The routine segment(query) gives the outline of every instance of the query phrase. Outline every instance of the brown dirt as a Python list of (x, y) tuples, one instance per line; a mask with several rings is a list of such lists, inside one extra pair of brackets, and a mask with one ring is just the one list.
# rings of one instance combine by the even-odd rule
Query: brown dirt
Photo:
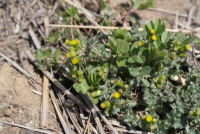
[[(189, 11), (192, 4), (191, 0), (184, 0), (184, 2), (181, 0), (167, 0), (169, 1), (161, 0), (155, 0), (155, 7), (166, 10), (171, 11), (175, 13), (184, 14), (188, 14)], [(136, 11), (142, 19), (143, 20), (146, 22), (156, 20), (158, 18), (159, 18), (163, 21), (167, 21), (168, 23), (166, 27), (169, 28), (174, 28), (175, 21), (175, 17), (177, 16), (170, 14), (166, 13), (157, 11), (145, 10), (139, 10), (137, 11)], [(185, 18), (179, 17), (179, 21), (182, 22), (186, 22), (187, 18)]]
[[(0, 118), (0, 120), (14, 123), (36, 128), (40, 127), (40, 110), (41, 96), (32, 92), (32, 90), (35, 90), (29, 83), (27, 78), (7, 63), (5, 62), (0, 68), (0, 108), (5, 108), (4, 111), (4, 116)], [(50, 105), (49, 114), (48, 128), (54, 129), (60, 131), (60, 127), (57, 121), (56, 122), (56, 117), (55, 112), (52, 106), (53, 105)], [(1, 124), (0, 126), (4, 126), (2, 132), (0, 129), (0, 134), (26, 134), (26, 131), (23, 130), (19, 128)], [(36, 77), (38, 81), (43, 82), (38, 74), (38, 73), (34, 72), (34, 69), (32, 65), (31, 65), (27, 62), (25, 62), (25, 68), (32, 74)], [(34, 84), (37, 89), (41, 92), (42, 91), (42, 87), (38, 84)]]
[[(0, 69), (0, 120), (4, 121), (11, 122), (36, 128), (40, 128), (40, 118), (41, 100), (41, 96), (32, 92), (32, 90), (35, 90), (29, 83), (27, 78), (6, 62), (0, 59), (0, 64), (1, 62)], [(155, 6), (159, 8), (168, 10), (181, 13), (187, 14), (191, 5), (190, 0), (175, 0), (155, 0)], [(146, 21), (155, 20), (156, 18), (160, 18), (170, 23), (166, 26), (169, 28), (173, 28), (174, 25), (175, 15), (171, 15), (169, 14), (156, 11), (144, 10), (135, 11), (141, 18), (142, 20)], [(48, 128), (54, 129), (58, 131), (62, 131), (58, 121), (53, 107), (50, 100)], [(0, 122), (0, 134), (26, 134), (31, 133), (19, 128), (8, 125), (2, 124)], [(29, 71), (32, 75), (36, 77), (39, 82), (42, 83), (41, 77), (37, 71), (36, 73), (33, 66), (28, 61), (24, 61), (24, 68)], [(35, 85), (40, 93), (42, 91), (42, 87), (35, 83)], [(0, 47), (5, 43), (0, 40)], [(182, 21), (186, 21), (186, 18), (182, 18)], [(121, 3), (122, 1), (117, 0)]]

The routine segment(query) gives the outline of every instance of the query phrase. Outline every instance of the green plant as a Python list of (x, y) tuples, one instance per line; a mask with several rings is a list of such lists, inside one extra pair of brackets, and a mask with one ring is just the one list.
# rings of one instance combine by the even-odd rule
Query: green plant
[(60, 14), (62, 15), (60, 16), (64, 17), (65, 20), (69, 22), (70, 22), (72, 18), (78, 22), (83, 21), (83, 17), (81, 17), (79, 16), (77, 8), (76, 8), (72, 6), (71, 6)]
[[(123, 29), (119, 29), (113, 30), (111, 35), (106, 43), (102, 43), (98, 38), (73, 40), (68, 40), (64, 43), (69, 46), (69, 50), (66, 55), (67, 60), (72, 62), (67, 62), (67, 64), (75, 81), (73, 88), (79, 93), (87, 94), (93, 103), (99, 105), (107, 116), (122, 114), (125, 122), (129, 123), (134, 127), (139, 127), (141, 130), (150, 131), (161, 134), (162, 133), (199, 133), (200, 123), (199, 105), (200, 97), (199, 87), (200, 76), (195, 66), (190, 67), (186, 66), (186, 56), (190, 47), (188, 44), (192, 42), (196, 39), (196, 36), (187, 37), (181, 32), (173, 34), (165, 30), (165, 26), (166, 22), (162, 22), (158, 19), (154, 22), (150, 22), (144, 26), (144, 30), (141, 32), (134, 26), (130, 32)], [(78, 58), (75, 65), (71, 60), (74, 58)], [(144, 114), (136, 115), (139, 111)], [(181, 78), (182, 82), (177, 81)]]
[[(112, 35), (106, 44), (97, 43), (91, 44), (86, 44), (85, 46), (93, 46), (89, 48), (89, 53), (83, 51), (88, 49), (83, 49), (82, 53), (88, 53), (80, 61), (80, 65), (78, 66), (84, 73), (84, 78), (83, 82), (74, 84), (74, 88), (81, 93), (87, 93), (94, 103), (97, 104), (99, 100), (100, 102), (109, 101), (110, 105), (107, 109), (102, 102), (100, 106), (104, 109), (104, 113), (109, 116), (119, 113), (123, 113), (124, 117), (124, 121), (131, 123), (134, 126), (140, 127), (141, 129), (158, 133), (169, 133), (173, 132), (186, 131), (187, 121), (195, 123), (190, 119), (194, 116), (187, 116), (191, 108), (198, 108), (200, 104), (196, 103), (200, 98), (198, 91), (199, 87), (198, 86), (199, 74), (196, 73), (195, 67), (189, 68), (188, 73), (181, 69), (181, 66), (184, 65), (185, 61), (186, 50), (188, 50), (188, 46), (187, 44), (193, 41), (197, 37), (193, 36), (187, 38), (181, 31), (173, 35), (165, 30), (165, 24), (158, 19), (154, 22), (150, 22), (144, 27), (144, 31), (140, 32), (135, 27), (129, 32), (121, 29), (113, 30)], [(137, 118), (135, 113), (138, 108), (146, 112), (150, 115), (146, 117), (147, 122), (141, 118)], [(181, 78), (185, 77), (186, 81), (186, 86), (173, 81), (172, 78), (176, 75)], [(97, 96), (91, 94), (99, 90), (102, 92)], [(190, 95), (196, 96), (190, 100), (184, 99), (190, 97)], [(187, 48), (187, 49), (180, 51), (179, 48), (183, 46)], [(198, 130), (198, 125), (194, 127)], [(175, 46), (179, 49), (174, 50)]]
[(145, 0), (147, 1), (141, 0), (131, 0), (132, 2), (132, 6), (138, 9), (145, 9), (149, 7), (155, 7), (153, 6), (154, 0)]
[(38, 49), (37, 52), (36, 57), (35, 55), (37, 65), (38, 65), (41, 70), (50, 70), (51, 67), (54, 71), (55, 72), (57, 72), (58, 68), (58, 64), (59, 58), (61, 54), (61, 53), (60, 49), (56, 49), (53, 54), (52, 51), (49, 49), (44, 50), (40, 49)]

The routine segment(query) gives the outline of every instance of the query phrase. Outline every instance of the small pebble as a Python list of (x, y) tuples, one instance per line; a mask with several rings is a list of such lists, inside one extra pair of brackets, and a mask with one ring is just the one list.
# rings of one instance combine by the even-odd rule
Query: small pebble
[(5, 116), (11, 117), (13, 114), (13, 110), (9, 108), (5, 108), (4, 112)]

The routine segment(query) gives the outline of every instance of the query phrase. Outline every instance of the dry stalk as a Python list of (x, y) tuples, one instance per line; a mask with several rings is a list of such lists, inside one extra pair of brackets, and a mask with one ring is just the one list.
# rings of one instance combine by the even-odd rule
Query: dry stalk
[(98, 129), (100, 133), (101, 134), (105, 134), (105, 132), (101, 123), (98, 116), (96, 111), (95, 110), (93, 106), (94, 106), (87, 97), (86, 95), (82, 95), (82, 96), (84, 100), (87, 104), (89, 108), (90, 108), (93, 115), (95, 121), (97, 125)]
[[(88, 26), (72, 25), (63, 25), (49, 24), (50, 25), (45, 25), (45, 27), (53, 27), (68, 28), (77, 28), (92, 29), (101, 29), (110, 30), (119, 29), (117, 28), (125, 29), (129, 31), (133, 28), (131, 27), (119, 27), (103, 26)], [(195, 31), (184, 29), (166, 29), (166, 31), (168, 31), (172, 33), (175, 33), (181, 31), (186, 34), (191, 34), (195, 32)], [(143, 31), (143, 28), (138, 28), (139, 31)]]
[(49, 81), (48, 79), (44, 74), (43, 79), (43, 89), (42, 98), (41, 113), (41, 127), (47, 127), (48, 116), (49, 102)]
[(58, 134), (55, 132), (50, 132), (52, 131), (38, 129), (25, 126), (13, 123), (11, 123), (3, 121), (0, 120), (0, 123), (11, 125), (13, 126), (22, 128), (34, 131), (46, 134)]
[(61, 113), (61, 110), (59, 108), (57, 103), (56, 102), (56, 98), (52, 90), (50, 90), (50, 95), (53, 102), (53, 104), (55, 108), (56, 112), (61, 123), (66, 134), (71, 134), (71, 132), (68, 126), (67, 125), (67, 124), (64, 119)]

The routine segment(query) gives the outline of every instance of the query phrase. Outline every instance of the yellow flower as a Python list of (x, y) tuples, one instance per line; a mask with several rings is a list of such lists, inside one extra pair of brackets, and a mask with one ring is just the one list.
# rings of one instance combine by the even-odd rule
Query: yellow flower
[(150, 32), (151, 34), (155, 34), (155, 30), (153, 29), (151, 29)]
[(73, 64), (77, 64), (78, 63), (78, 59), (79, 58), (75, 57), (74, 58), (73, 57), (71, 61), (72, 63)]
[(92, 92), (91, 96), (94, 97), (96, 97), (95, 92)]
[(77, 45), (79, 42), (79, 40), (77, 39), (75, 39), (71, 41), (71, 45)]
[(117, 99), (120, 98), (120, 93), (116, 92), (113, 94), (113, 97)]
[(109, 112), (106, 110), (103, 112), (106, 114)]
[(151, 38), (154, 42), (155, 41), (157, 40), (157, 36), (156, 35), (152, 35)]
[(142, 46), (142, 42), (140, 41), (138, 41), (137, 44), (138, 47)]
[(66, 55), (64, 55), (68, 58), (69, 58), (71, 57), (70, 53), (66, 53)]
[(185, 45), (186, 51), (190, 50), (191, 46), (190, 48), (190, 45), (186, 45), (186, 47)]
[(146, 118), (145, 118), (147, 122), (151, 122), (153, 119), (153, 117), (149, 115), (150, 116), (146, 116)]
[(83, 80), (84, 79), (80, 78), (79, 77), (78, 82), (82, 82)]
[(105, 107), (106, 109), (106, 106), (103, 102), (102, 104), (101, 102), (100, 107), (104, 109)]
[(65, 40), (64, 44), (68, 45), (70, 42), (68, 39), (66, 40)]
[(110, 106), (111, 105), (109, 101), (105, 101), (101, 103), (100, 106), (100, 107), (104, 109), (107, 108), (107, 110)]
[(76, 75), (72, 75), (72, 78), (76, 78)]

